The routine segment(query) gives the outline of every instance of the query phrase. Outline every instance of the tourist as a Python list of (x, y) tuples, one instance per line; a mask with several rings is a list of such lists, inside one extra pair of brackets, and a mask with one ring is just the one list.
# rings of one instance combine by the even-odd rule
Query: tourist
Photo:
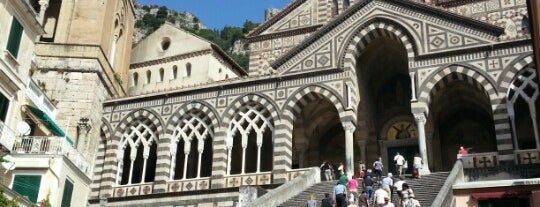
[(358, 183), (356, 178), (354, 177), (356, 176), (352, 176), (350, 180), (348, 181), (347, 186), (349, 191), (351, 195), (351, 198), (349, 198), (354, 200), (352, 201), (356, 203), (356, 199), (358, 196)]
[(344, 175), (344, 168), (343, 163), (340, 162), (340, 164), (338, 168), (338, 175), (340, 176)]
[(332, 180), (332, 174), (330, 166), (327, 162), (328, 161), (324, 160), (320, 167), (321, 171), (324, 172), (325, 177), (326, 181)]
[(367, 175), (365, 179), (363, 181), (364, 188), (367, 193), (369, 201), (370, 202), (372, 201), (373, 191), (373, 181), (371, 175)]
[(399, 151), (394, 157), (394, 163), (395, 163), (398, 175), (399, 176), (401, 176), (403, 171), (403, 166), (405, 163), (406, 162), (404, 157), (403, 156), (399, 154)]
[(401, 203), (402, 195), (403, 184), (405, 183), (404, 178), (403, 176), (400, 176), (398, 181), (394, 183), (394, 189), (396, 190), (397, 194), (400, 199), (400, 203)]
[(393, 183), (392, 173), (388, 173), (387, 177), (385, 177), (382, 181), (382, 187), (388, 194), (391, 199), (392, 192), (391, 191), (391, 187), (393, 187), (394, 181)]
[(334, 186), (333, 192), (334, 194), (334, 199), (336, 203), (336, 207), (346, 207), (346, 202), (347, 204), (346, 197), (347, 191), (345, 185), (344, 185), (339, 182)]
[(465, 147), (461, 146), (458, 152), (458, 155), (463, 156), (467, 155), (468, 153), (468, 151), (463, 148)]
[(329, 193), (325, 193), (325, 198), (323, 199), (321, 205), (322, 203), (321, 207), (332, 207), (334, 206), (334, 202), (332, 198), (331, 199)]
[(375, 173), (377, 177), (377, 182), (380, 182), (381, 180), (383, 168), (384, 167), (382, 162), (382, 158), (380, 157), (379, 156), (378, 160), (373, 163), (373, 167), (375, 171)]
[(411, 189), (407, 183), (403, 183), (402, 186), (402, 206), (405, 206), (406, 200), (407, 202), (410, 197), (414, 197), (414, 193), (412, 189)]
[(420, 178), (419, 170), (422, 169), (423, 165), (423, 161), (419, 154), (418, 153), (414, 155), (413, 162), (413, 168), (412, 177), (415, 178)]
[(347, 186), (347, 184), (349, 180), (345, 174), (343, 174), (339, 177), (339, 181), (342, 185)]
[(403, 206), (404, 207), (421, 207), (420, 203), (419, 202), (419, 201), (414, 198), (414, 194), (411, 194), (406, 200), (404, 197)]
[(389, 200), (392, 200), (388, 197), (385, 197), (384, 200), (384, 205), (383, 203), (382, 207), (395, 207), (395, 205)]
[(307, 200), (306, 207), (317, 207), (317, 200), (315, 200), (315, 195), (313, 194), (311, 194), (309, 200)]
[(386, 190), (385, 190), (381, 187), (374, 192), (373, 206), (379, 207), (383, 205), (385, 203), (384, 200), (385, 197), (389, 197), (389, 196)]
[(363, 161), (359, 161), (359, 178), (362, 179), (364, 178), (365, 172), (366, 168), (365, 170), (365, 163)]
[(371, 206), (368, 204), (370, 203), (369, 200), (368, 196), (365, 190), (362, 190), (362, 191), (359, 197), (358, 198), (358, 207), (367, 207)]

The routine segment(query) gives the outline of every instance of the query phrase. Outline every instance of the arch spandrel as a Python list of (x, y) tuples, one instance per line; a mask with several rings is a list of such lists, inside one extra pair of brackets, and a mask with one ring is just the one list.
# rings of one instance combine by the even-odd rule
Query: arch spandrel
[(507, 93), (511, 83), (519, 72), (520, 71), (530, 66), (534, 62), (534, 58), (532, 53), (529, 53), (516, 60), (503, 70), (497, 81), (497, 85), (499, 86), (498, 91), (506, 95), (506, 93)]
[(472, 47), (495, 43), (503, 32), (502, 28), (494, 26), (464, 17), (458, 17), (447, 12), (428, 7), (420, 7), (415, 3), (407, 1), (367, 1), (363, 3), (357, 3), (346, 12), (324, 27), (320, 29), (309, 37), (302, 43), (274, 62), (271, 66), (281, 74), (301, 73), (312, 70), (319, 70), (341, 68), (339, 64), (345, 60), (353, 58), (361, 53), (350, 48), (355, 48), (365, 34), (371, 30), (380, 29), (390, 30), (394, 34), (403, 42), (408, 52), (409, 58), (424, 55), (458, 50), (464, 47)]

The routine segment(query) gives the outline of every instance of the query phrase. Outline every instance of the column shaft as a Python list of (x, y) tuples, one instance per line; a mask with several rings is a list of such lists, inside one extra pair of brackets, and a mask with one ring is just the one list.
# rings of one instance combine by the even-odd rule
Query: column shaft
[(345, 136), (346, 154), (345, 159), (346, 157), (346, 168), (345, 172), (347, 176), (351, 176), (354, 175), (354, 152), (353, 148), (354, 144), (353, 139), (353, 134), (356, 128), (356, 126), (351, 122), (342, 122), (345, 132)]
[(423, 167), (420, 171), (419, 173), (422, 174), (429, 174), (430, 172), (428, 163), (429, 163), (427, 155), (426, 139), (425, 128), (426, 118), (424, 114), (422, 113), (418, 113), (414, 115), (416, 121), (418, 133), (418, 142), (419, 146), (420, 154), (424, 163)]

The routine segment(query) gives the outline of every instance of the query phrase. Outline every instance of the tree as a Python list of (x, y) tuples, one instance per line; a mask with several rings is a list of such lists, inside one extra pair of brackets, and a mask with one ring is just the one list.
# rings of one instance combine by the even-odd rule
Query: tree
[(250, 32), (252, 30), (260, 24), (256, 23), (255, 23), (249, 20), (246, 20), (243, 25), (243, 29), (242, 29), (244, 34), (246, 34)]

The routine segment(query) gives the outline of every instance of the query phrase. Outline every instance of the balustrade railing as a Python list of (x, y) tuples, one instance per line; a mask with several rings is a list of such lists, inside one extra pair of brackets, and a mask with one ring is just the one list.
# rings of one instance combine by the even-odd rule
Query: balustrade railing
[(472, 153), (465, 155), (457, 155), (457, 159), (461, 159), (463, 162), (463, 168), (489, 168), (499, 166), (498, 152), (488, 152), (486, 153)]
[(515, 156), (515, 160), (516, 164), (523, 165), (536, 164), (540, 164), (540, 149), (531, 149), (527, 150), (515, 150), (514, 152)]
[(15, 138), (16, 139), (14, 131), (10, 129), (6, 124), (1, 121), (0, 122), (0, 144), (6, 148), (7, 150), (11, 151), (15, 142)]
[(80, 170), (90, 178), (91, 178), (91, 168), (89, 162), (68, 142), (66, 138), (62, 137), (50, 137), (30, 136), (17, 139), (12, 149), (14, 154), (40, 154), (61, 155), (65, 156)]

